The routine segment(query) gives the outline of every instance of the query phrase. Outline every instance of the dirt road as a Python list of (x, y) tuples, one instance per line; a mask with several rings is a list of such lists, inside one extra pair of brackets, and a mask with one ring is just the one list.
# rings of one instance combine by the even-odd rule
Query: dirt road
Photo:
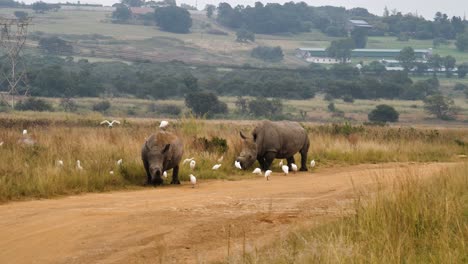
[(150, 188), (146, 190), (93, 194), (46, 200), (8, 203), (0, 206), (0, 263), (161, 263), (192, 263), (222, 260), (227, 256), (228, 242), (230, 252), (239, 251), (244, 244), (248, 251), (269, 243), (282, 234), (286, 234), (290, 228), (299, 225), (310, 225), (345, 214), (349, 211), (353, 195), (353, 184), (357, 189), (371, 190), (377, 176), (392, 179), (408, 171), (417, 172), (422, 177), (427, 177), (437, 171), (453, 165), (448, 163), (426, 164), (408, 164), (395, 163), (382, 165), (362, 165), (321, 170), (317, 172), (290, 174), (285, 176), (278, 172), (273, 173), (272, 179), (268, 182), (263, 178), (235, 181), (216, 181), (202, 182), (194, 190), (187, 184), (176, 187)]

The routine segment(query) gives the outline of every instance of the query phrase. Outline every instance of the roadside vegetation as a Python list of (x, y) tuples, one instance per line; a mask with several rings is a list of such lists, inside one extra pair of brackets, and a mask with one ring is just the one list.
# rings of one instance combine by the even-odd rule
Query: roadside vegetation
[[(100, 192), (116, 189), (141, 187), (145, 181), (145, 173), (141, 163), (140, 150), (146, 137), (157, 130), (158, 121), (130, 120), (120, 120), (122, 124), (112, 128), (98, 125), (103, 120), (99, 115), (84, 117), (69, 115), (41, 119), (34, 116), (27, 118), (2, 117), (0, 132), (0, 154), (2, 158), (0, 165), (0, 202), (29, 198), (41, 198), (86, 192)], [(323, 167), (365, 163), (398, 162), (422, 162), (458, 160), (457, 155), (466, 155), (468, 151), (468, 137), (465, 129), (445, 129), (441, 130), (406, 128), (393, 128), (373, 126), (354, 126), (349, 124), (321, 125), (305, 125), (312, 143), (309, 153), (309, 160), (316, 159), (318, 168)], [(208, 121), (192, 118), (184, 118), (177, 121), (171, 121), (170, 130), (180, 134), (185, 142), (185, 151), (184, 158), (194, 157), (197, 162), (196, 171), (190, 172), (188, 165), (182, 165), (180, 176), (181, 180), (187, 180), (189, 174), (194, 173), (200, 180), (218, 178), (252, 177), (251, 170), (241, 171), (235, 169), (233, 163), (242, 148), (238, 131), (251, 132), (254, 123), (237, 124), (226, 121)], [(23, 128), (28, 130), (27, 137), (37, 142), (32, 146), (24, 143)], [(220, 156), (224, 156), (221, 168), (217, 171), (210, 170)], [(82, 171), (77, 169), (76, 161), (81, 160)], [(276, 161), (272, 170), (279, 172)], [(119, 159), (123, 160), (122, 166), (116, 165)], [(58, 164), (59, 160), (63, 161), (63, 166)]]
[[(355, 190), (353, 211), (339, 220), (307, 229), (298, 229), (281, 238), (274, 244), (240, 256), (231, 256), (227, 263), (383, 263), (465, 263), (468, 258), (467, 252), (468, 232), (468, 165), (465, 163), (453, 168), (444, 170), (429, 179), (422, 179), (418, 173), (407, 173), (391, 180), (382, 175), (375, 178), (376, 191), (362, 190)], [(383, 182), (389, 182), (389, 187), (384, 187)]]

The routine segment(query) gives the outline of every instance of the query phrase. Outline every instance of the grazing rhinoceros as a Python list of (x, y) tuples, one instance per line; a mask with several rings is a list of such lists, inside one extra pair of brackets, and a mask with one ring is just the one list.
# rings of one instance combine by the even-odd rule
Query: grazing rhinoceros
[(161, 185), (163, 182), (161, 175), (168, 170), (173, 169), (171, 184), (181, 184), (178, 178), (179, 164), (183, 155), (184, 149), (182, 140), (176, 135), (172, 133), (164, 131), (160, 131), (155, 134), (153, 134), (147, 139), (142, 148), (142, 158), (147, 177), (147, 184)]
[(294, 163), (294, 156), (297, 152), (301, 152), (301, 166), (300, 171), (307, 171), (307, 167), (306, 163), (309, 146), (309, 139), (305, 129), (295, 122), (283, 121), (279, 122), (263, 121), (253, 130), (252, 137), (247, 137), (241, 131), (240, 134), (243, 140), (243, 148), (237, 160), (241, 163), (241, 167), (245, 169), (249, 168), (256, 160), (258, 160), (263, 171), (268, 170), (272, 162), (276, 158), (283, 159), (287, 159), (289, 168), (291, 171), (291, 163)]

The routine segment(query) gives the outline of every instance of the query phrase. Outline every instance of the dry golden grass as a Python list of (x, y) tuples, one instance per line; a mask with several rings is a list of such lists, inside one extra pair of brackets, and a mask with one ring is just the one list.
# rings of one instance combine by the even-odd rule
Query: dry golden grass
[[(0, 116), (0, 141), (4, 142), (0, 149), (0, 201), (16, 200), (31, 197), (39, 198), (85, 192), (98, 192), (116, 189), (142, 186), (145, 181), (145, 175), (140, 156), (140, 149), (146, 137), (158, 130), (158, 120), (150, 119), (130, 119), (122, 120), (122, 125), (110, 129), (98, 125), (103, 116), (97, 115), (84, 116), (56, 114), (45, 118), (30, 113), (17, 116), (13, 114)], [(426, 129), (376, 127), (365, 127), (345, 125), (306, 125), (311, 142), (308, 160), (315, 159), (318, 163), (318, 167), (351, 164), (402, 161), (445, 161), (453, 159), (457, 154), (468, 154), (468, 134), (465, 129), (430, 130)], [(222, 121), (209, 121), (190, 118), (183, 118), (179, 120), (172, 120), (170, 129), (181, 135), (185, 143), (185, 158), (194, 157), (198, 163), (194, 173), (200, 179), (250, 177), (250, 170), (244, 171), (234, 170), (233, 162), (241, 149), (239, 130), (250, 131), (256, 122)], [(218, 137), (227, 140), (228, 149), (226, 153), (208, 151), (195, 142), (197, 138), (209, 138)], [(22, 138), (21, 129), (28, 129), (30, 136), (38, 143), (34, 146), (23, 146), (17, 142)], [(210, 170), (222, 154), (224, 158), (221, 169), (214, 171)], [(180, 176), (182, 180), (187, 180), (189, 172), (188, 166), (182, 166)], [(76, 160), (81, 161), (84, 170), (80, 171), (76, 169)], [(115, 162), (123, 158), (123, 166), (118, 167)], [(57, 160), (63, 160), (64, 167), (57, 166)], [(109, 171), (115, 171), (112, 176)], [(300, 160), (297, 154), (296, 161)]]
[[(376, 193), (367, 193), (357, 192), (353, 208), (354, 212), (351, 216), (311, 229), (303, 229), (292, 232), (275, 244), (270, 245), (247, 256), (232, 257), (228, 263), (417, 263), (466, 263), (468, 259), (467, 247), (468, 237), (468, 163), (451, 169), (444, 170), (429, 180), (421, 179), (418, 174), (408, 173), (393, 179), (393, 185), (388, 188), (379, 188)], [(377, 179), (376, 185), (381, 181)]]

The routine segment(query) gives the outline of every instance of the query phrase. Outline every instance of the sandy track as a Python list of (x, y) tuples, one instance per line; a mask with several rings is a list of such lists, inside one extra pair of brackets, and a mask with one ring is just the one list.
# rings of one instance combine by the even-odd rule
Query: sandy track
[(322, 170), (318, 172), (283, 175), (278, 172), (274, 173), (271, 181), (266, 181), (262, 178), (237, 181), (217, 181), (201, 182), (198, 188), (193, 189), (187, 184), (177, 187), (149, 188), (145, 190), (83, 195), (57, 199), (9, 203), (0, 206), (0, 263), (161, 263), (191, 263), (223, 260), (227, 255), (228, 236), (231, 252), (239, 251), (245, 245), (247, 251), (266, 244), (288, 231), (290, 227), (315, 224), (348, 213), (354, 192), (352, 186), (364, 190), (371, 190), (377, 176), (391, 179), (409, 171), (425, 177), (452, 165), (448, 163), (420, 164), (408, 164), (395, 163), (382, 165), (362, 165)]

